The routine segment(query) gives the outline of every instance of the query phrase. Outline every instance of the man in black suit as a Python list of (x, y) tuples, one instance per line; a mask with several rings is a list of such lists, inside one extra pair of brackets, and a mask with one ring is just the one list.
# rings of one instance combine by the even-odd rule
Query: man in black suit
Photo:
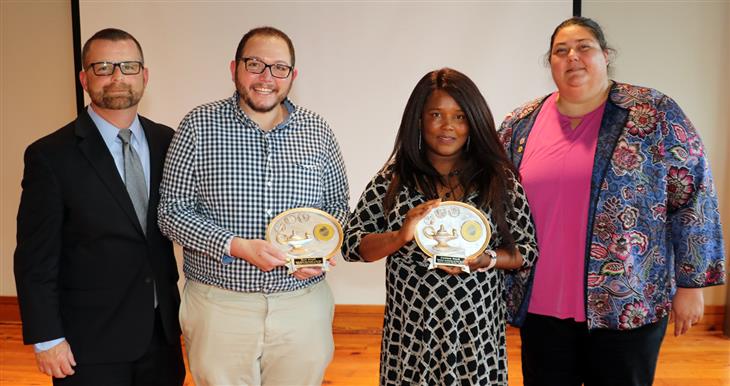
[(164, 158), (173, 133), (171, 129), (137, 115), (137, 108), (148, 79), (148, 69), (144, 67), (142, 49), (134, 37), (120, 29), (106, 29), (98, 32), (85, 43), (82, 54), (84, 70), (79, 73), (80, 81), (91, 100), (90, 106), (71, 123), (30, 145), (26, 150), (23, 188), (17, 221), (17, 244), (14, 268), (25, 343), (35, 345), (38, 369), (53, 377), (53, 385), (182, 385), (185, 373), (180, 344), (180, 331), (177, 315), (179, 306), (178, 275), (171, 242), (160, 234), (157, 224), (158, 191)]

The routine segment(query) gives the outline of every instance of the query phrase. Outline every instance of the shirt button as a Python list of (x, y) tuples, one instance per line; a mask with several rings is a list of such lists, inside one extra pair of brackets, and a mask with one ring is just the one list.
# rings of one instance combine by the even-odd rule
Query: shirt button
[(272, 215), (272, 211), (271, 209), (267, 209), (266, 212), (266, 214), (270, 216)]
[(144, 281), (146, 284), (150, 284), (152, 282), (152, 278), (150, 277), (145, 277)]
[(271, 181), (267, 181), (266, 184), (267, 187), (271, 187), (273, 186), (273, 182)]

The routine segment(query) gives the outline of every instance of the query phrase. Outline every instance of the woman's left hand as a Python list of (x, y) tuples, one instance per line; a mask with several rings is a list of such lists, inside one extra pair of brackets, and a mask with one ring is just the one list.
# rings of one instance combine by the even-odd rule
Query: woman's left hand
[(700, 321), (704, 312), (704, 301), (702, 288), (678, 288), (672, 303), (671, 319), (673, 319), (675, 324), (674, 335), (679, 336), (685, 334), (692, 326)]
[(476, 271), (481, 268), (485, 268), (488, 267), (491, 261), (491, 257), (485, 253), (483, 253), (473, 258), (469, 259), (468, 258), (465, 262), (469, 267), (471, 271)]
[(451, 275), (458, 275), (462, 273), (463, 273), (462, 269), (458, 267), (448, 266), (437, 266), (437, 268), (442, 270), (446, 272)]
[[(483, 253), (473, 258), (467, 259), (463, 262), (469, 267), (470, 273), (482, 268), (488, 267), (491, 261), (491, 256)], [(460, 267), (442, 266), (438, 266), (438, 268), (452, 275), (457, 275), (465, 272)]]

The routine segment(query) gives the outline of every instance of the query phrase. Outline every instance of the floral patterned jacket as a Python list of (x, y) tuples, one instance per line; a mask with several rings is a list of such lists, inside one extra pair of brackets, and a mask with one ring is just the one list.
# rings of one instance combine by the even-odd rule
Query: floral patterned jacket
[[(586, 250), (586, 315), (589, 329), (603, 328), (625, 330), (655, 322), (669, 314), (676, 287), (695, 288), (723, 284), (725, 279), (725, 262), (717, 196), (701, 140), (695, 128), (673, 99), (653, 89), (615, 82), (611, 89), (600, 128), (592, 175)], [(507, 116), (500, 129), (500, 136), (514, 164), (519, 167), (529, 135), (545, 96), (518, 108)], [(521, 312), (526, 312), (527, 304), (521, 304)]]

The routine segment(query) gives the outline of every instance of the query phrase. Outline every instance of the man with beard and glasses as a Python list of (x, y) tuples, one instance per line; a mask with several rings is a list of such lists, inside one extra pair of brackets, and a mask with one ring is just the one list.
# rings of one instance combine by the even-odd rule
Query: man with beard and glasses
[(92, 102), (72, 123), (31, 144), (26, 151), (21, 200), (17, 220), (17, 244), (14, 267), (25, 344), (34, 344), (38, 369), (53, 377), (53, 385), (148, 385), (181, 386), (185, 376), (178, 319), (179, 300), (177, 267), (171, 242), (161, 234), (157, 225), (158, 190), (164, 158), (174, 130), (137, 115), (137, 107), (148, 80), (141, 47), (132, 34), (116, 29), (104, 29), (92, 36), (85, 44), (82, 51), (83, 69), (79, 74), (80, 81)]
[(349, 191), (342, 157), (335, 136), (327, 123), (318, 115), (293, 103), (287, 96), (297, 75), (293, 44), (286, 34), (271, 26), (252, 29), (242, 37), (229, 68), (237, 90), (232, 97), (197, 107), (183, 119), (173, 139), (167, 158), (160, 191), (159, 224), (163, 233), (184, 247), (184, 270), (187, 281), (183, 293), (180, 316), (191, 372), (197, 386), (214, 385), (320, 385), (327, 365), (334, 354), (331, 324), (333, 314), (333, 298), (321, 269), (303, 268), (288, 274), (285, 254), (264, 239), (267, 224), (282, 211), (299, 207), (314, 207), (328, 212), (343, 223), (348, 213)]

